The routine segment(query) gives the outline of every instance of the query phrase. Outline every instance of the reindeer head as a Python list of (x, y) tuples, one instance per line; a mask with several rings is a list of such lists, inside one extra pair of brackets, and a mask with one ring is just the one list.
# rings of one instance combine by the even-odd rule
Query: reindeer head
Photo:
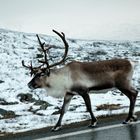
[(65, 34), (64, 33), (60, 33), (54, 30), (52, 31), (57, 34), (62, 40), (64, 44), (65, 48), (65, 52), (61, 60), (60, 61), (50, 65), (48, 60), (47, 57), (48, 52), (50, 48), (49, 47), (47, 48), (43, 47), (45, 46), (45, 41), (43, 44), (41, 41), (38, 35), (37, 36), (39, 43), (41, 47), (41, 49), (44, 55), (44, 60), (38, 60), (39, 63), (41, 63), (41, 65), (37, 67), (33, 67), (32, 65), (32, 61), (31, 64), (28, 66), (24, 64), (24, 60), (22, 60), (22, 64), (24, 67), (29, 69), (30, 71), (31, 76), (33, 76), (33, 78), (28, 84), (29, 88), (33, 89), (46, 87), (49, 86), (49, 83), (47, 83), (47, 78), (51, 75), (51, 71), (50, 68), (52, 68), (65, 62), (67, 54), (68, 54), (68, 50), (69, 46), (65, 38)]

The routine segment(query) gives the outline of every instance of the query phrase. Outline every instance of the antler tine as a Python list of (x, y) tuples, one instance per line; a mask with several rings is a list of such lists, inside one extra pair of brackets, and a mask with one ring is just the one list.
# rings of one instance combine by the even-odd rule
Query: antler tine
[(22, 60), (22, 66), (26, 68), (31, 69), (32, 66), (29, 66), (25, 65), (24, 60)]
[(49, 65), (47, 57), (47, 49), (44, 48), (45, 42), (43, 44), (41, 41), (37, 33), (36, 37), (37, 36), (39, 43), (44, 54), (45, 61), (44, 59), (44, 61), (40, 60), (37, 60), (41, 63), (42, 63), (44, 64), (40, 66), (40, 67), (44, 65), (45, 63), (47, 65), (47, 69), (49, 69)]
[(68, 50), (69, 46), (65, 38), (65, 34), (62, 32), (60, 33), (55, 30), (51, 30), (58, 35), (62, 40), (65, 46), (65, 50), (64, 54), (62, 58), (62, 60), (60, 60), (60, 61), (49, 66), (50, 68), (60, 64), (64, 62), (65, 62), (67, 54), (68, 54)]
[(42, 43), (41, 41), (38, 34), (36, 34), (37, 37), (42, 50), (45, 51), (44, 47), (45, 43), (46, 42)]
[(31, 77), (35, 72), (34, 68), (35, 70), (35, 68), (32, 67), (32, 62), (31, 60), (30, 66), (25, 65), (24, 60), (22, 60), (22, 66), (31, 70), (31, 73), (30, 71)]
[(65, 35), (62, 31), (61, 33), (63, 36), (64, 38), (65, 36)]

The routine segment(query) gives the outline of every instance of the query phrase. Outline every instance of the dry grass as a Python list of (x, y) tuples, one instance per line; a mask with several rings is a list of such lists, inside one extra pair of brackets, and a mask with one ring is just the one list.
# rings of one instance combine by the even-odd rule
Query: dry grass
[(96, 106), (96, 110), (98, 111), (103, 110), (115, 110), (123, 108), (119, 105), (121, 104), (101, 104), (103, 105)]

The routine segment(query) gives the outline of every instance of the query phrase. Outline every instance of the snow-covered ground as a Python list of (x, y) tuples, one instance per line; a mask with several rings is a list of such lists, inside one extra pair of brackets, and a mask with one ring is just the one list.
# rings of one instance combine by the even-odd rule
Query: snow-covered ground
[[(57, 99), (47, 96), (46, 90), (30, 90), (27, 86), (27, 84), (31, 78), (29, 74), (29, 71), (22, 67), (21, 62), (23, 59), (28, 64), (32, 60), (34, 65), (37, 65), (37, 57), (39, 45), (35, 34), (31, 34), (16, 32), (0, 29), (0, 95), (0, 132), (11, 132), (13, 133), (26, 131), (50, 126), (54, 126), (57, 121), (59, 114), (52, 114), (57, 111), (58, 111), (62, 104), (63, 99)], [(87, 61), (102, 60), (114, 58), (127, 58), (133, 60), (140, 61), (140, 41), (108, 41), (88, 40), (81, 40), (67, 39), (70, 46), (68, 56), (69, 57), (68, 61), (74, 60)], [(129, 100), (117, 90), (113, 90), (106, 93), (98, 94), (91, 94), (92, 108), (95, 115), (96, 116), (110, 115), (114, 114), (127, 113), (129, 105)], [(62, 123), (65, 124), (86, 120), (90, 118), (89, 114), (86, 110), (83, 99), (79, 96), (75, 96), (71, 102), (69, 110), (65, 115)], [(50, 57), (53, 56), (53, 61), (57, 61), (62, 55), (64, 50), (63, 48), (63, 44), (57, 36), (50, 36), (40, 35), (41, 39), (50, 45), (56, 46), (53, 50), (51, 48)], [(134, 86), (139, 90), (140, 78), (140, 65), (135, 66), (135, 71), (133, 79)], [(138, 95), (135, 111), (140, 111), (140, 99)], [(24, 95), (30, 95), (30, 99), (26, 99)], [(108, 105), (108, 108), (104, 107)]]

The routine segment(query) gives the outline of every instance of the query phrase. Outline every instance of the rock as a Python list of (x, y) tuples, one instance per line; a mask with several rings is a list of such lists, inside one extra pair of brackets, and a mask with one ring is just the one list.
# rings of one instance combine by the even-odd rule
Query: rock
[(45, 101), (39, 100), (35, 100), (37, 101), (33, 104), (36, 105), (42, 105), (48, 103)]
[(48, 106), (52, 106), (52, 105), (45, 101), (39, 100), (38, 100), (33, 104), (36, 105), (40, 105), (40, 109), (43, 110), (47, 109)]
[(8, 102), (3, 99), (0, 98), (0, 105), (14, 105), (19, 103), (17, 102)]
[(57, 115), (61, 113), (61, 109), (58, 110), (53, 112), (52, 115)]
[(28, 93), (27, 94), (23, 93), (20, 94), (19, 93), (17, 97), (21, 99), (19, 100), (22, 102), (35, 102), (36, 101), (32, 96), (32, 94)]
[(0, 84), (3, 83), (5, 82), (2, 80), (0, 80)]
[(37, 108), (35, 107), (34, 109), (34, 105), (33, 107), (32, 105), (28, 111), (32, 112), (34, 114), (41, 115), (36, 111), (42, 110), (46, 110), (48, 106), (52, 106), (50, 104), (45, 101), (39, 100), (38, 100), (33, 104), (39, 107)]
[(7, 111), (3, 109), (0, 109), (0, 114), (3, 116)]
[(17, 116), (15, 113), (16, 112), (11, 111), (3, 110), (5, 109), (0, 109), (0, 115), (2, 115), (2, 118), (1, 119), (13, 118)]
[(40, 110), (46, 110), (48, 106), (48, 104), (46, 102), (44, 105), (43, 103), (40, 107)]
[(36, 58), (43, 58), (43, 55), (42, 54), (38, 54), (37, 53)]
[(15, 112), (11, 111), (7, 111), (4, 115), (5, 120), (7, 118), (15, 118), (17, 115), (16, 116)]

